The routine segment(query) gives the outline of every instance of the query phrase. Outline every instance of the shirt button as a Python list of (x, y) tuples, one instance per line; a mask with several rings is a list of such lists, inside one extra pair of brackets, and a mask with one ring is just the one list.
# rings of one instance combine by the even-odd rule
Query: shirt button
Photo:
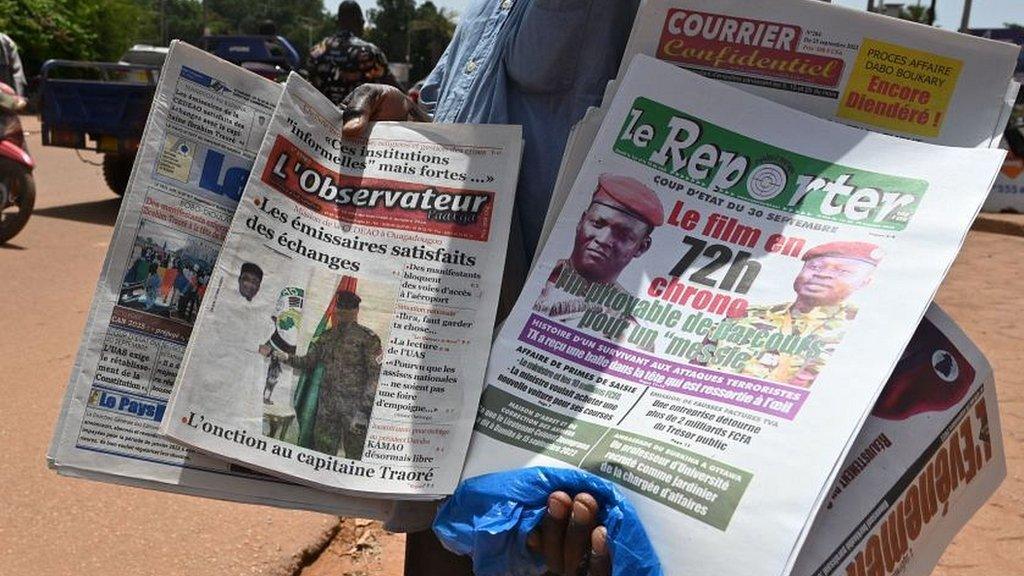
[(465, 72), (469, 74), (473, 73), (477, 68), (477, 62), (474, 60), (469, 60), (465, 67)]
[(513, 4), (513, 0), (503, 0), (500, 5), (500, 9), (503, 10), (508, 11), (506, 10), (512, 9), (511, 8)]

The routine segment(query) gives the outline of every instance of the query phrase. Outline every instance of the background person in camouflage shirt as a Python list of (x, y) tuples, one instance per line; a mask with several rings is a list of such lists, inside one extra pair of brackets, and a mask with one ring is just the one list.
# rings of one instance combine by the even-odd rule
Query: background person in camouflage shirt
[(340, 443), (344, 444), (344, 457), (356, 460), (361, 459), (365, 442), (369, 418), (376, 392), (383, 352), (380, 339), (373, 331), (357, 322), (361, 298), (351, 291), (339, 292), (335, 305), (337, 324), (325, 332), (310, 347), (305, 356), (297, 356), (275, 351), (275, 356), (293, 367), (311, 371), (322, 365), (323, 375), (318, 395), (313, 430), (313, 450), (336, 456)]
[(401, 87), (389, 69), (386, 56), (377, 46), (360, 38), (363, 33), (364, 21), (361, 7), (355, 1), (345, 0), (339, 5), (337, 17), (338, 33), (323, 39), (311, 49), (306, 68), (306, 75), (310, 82), (336, 105), (341, 103), (352, 90), (365, 83), (371, 82)]
[(856, 317), (857, 307), (846, 302), (847, 297), (870, 283), (881, 256), (880, 247), (864, 242), (831, 242), (816, 247), (803, 254), (804, 265), (792, 284), (797, 296), (795, 302), (763, 307), (751, 307), (744, 318), (723, 321), (708, 340), (719, 347), (736, 346), (751, 357), (738, 368), (723, 354), (718, 354), (707, 366), (741, 375), (804, 387), (810, 386), (845, 333), (847, 324)]

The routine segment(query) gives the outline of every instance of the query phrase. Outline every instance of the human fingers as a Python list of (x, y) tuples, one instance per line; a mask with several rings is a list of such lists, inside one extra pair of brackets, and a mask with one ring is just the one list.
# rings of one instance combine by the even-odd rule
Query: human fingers
[(575, 575), (589, 558), (591, 541), (591, 534), (598, 525), (598, 505), (594, 497), (586, 493), (579, 493), (573, 500), (570, 519), (565, 532), (563, 548), (564, 552), (564, 569), (566, 574)]
[(410, 103), (405, 95), (395, 87), (381, 84), (363, 84), (351, 92), (344, 101), (343, 120), (343, 135), (350, 138), (362, 136), (369, 122), (387, 120), (405, 120), (409, 118)]
[(607, 544), (607, 529), (603, 526), (599, 526), (591, 532), (591, 551), (588, 576), (611, 576), (611, 556)]
[(540, 527), (540, 540), (541, 551), (548, 569), (556, 574), (564, 574), (564, 557), (563, 548), (564, 538), (570, 518), (573, 501), (567, 493), (560, 491), (556, 491), (549, 496), (547, 510)]

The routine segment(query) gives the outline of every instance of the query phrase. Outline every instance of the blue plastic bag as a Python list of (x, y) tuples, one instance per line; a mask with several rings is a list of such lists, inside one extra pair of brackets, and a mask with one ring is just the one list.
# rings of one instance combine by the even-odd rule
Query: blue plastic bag
[(538, 467), (484, 475), (463, 481), (452, 496), (442, 505), (434, 522), (434, 530), (444, 546), (455, 554), (471, 556), (476, 576), (537, 576), (545, 572), (543, 559), (527, 549), (526, 538), (539, 524), (545, 514), (549, 494), (561, 490), (572, 496), (581, 492), (591, 493), (600, 505), (600, 522), (607, 530), (613, 576), (662, 576), (662, 568), (633, 507), (612, 483), (582, 470)]

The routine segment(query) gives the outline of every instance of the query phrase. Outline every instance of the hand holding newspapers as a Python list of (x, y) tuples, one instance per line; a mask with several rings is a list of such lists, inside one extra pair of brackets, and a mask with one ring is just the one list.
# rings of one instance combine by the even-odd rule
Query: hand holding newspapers
[[(465, 290), (467, 282), (438, 274), (426, 251), (410, 252), (401, 275), (383, 282), (343, 268), (343, 262), (361, 261), (368, 252), (334, 245), (328, 235), (340, 238), (378, 227), (363, 243), (414, 244), (412, 234), (432, 237), (421, 227), (430, 223), (378, 214), (381, 220), (358, 220), (359, 209), (336, 202), (327, 217), (322, 204), (290, 200), (307, 197), (298, 172), (276, 182), (258, 182), (275, 164), (260, 160), (248, 187), (259, 190), (258, 197), (241, 197), (283, 88), (181, 43), (173, 44), (159, 87), (123, 209), (109, 250), (47, 461), (62, 474), (235, 500), (358, 516), (394, 518), (394, 501), (339, 495), (354, 485), (329, 476), (330, 493), (254, 473), (258, 468), (324, 488), (324, 468), (309, 475), (309, 467), (357, 465), (406, 473), (422, 471), (401, 459), (445, 456), (445, 472), (457, 477), (470, 411), (477, 405), (482, 374), (473, 379), (475, 358), (487, 358), (489, 300), (498, 291), (478, 283), (476, 295), (441, 295), (450, 299), (440, 303), (438, 292)], [(586, 460), (595, 465), (595, 429), (610, 437), (605, 415), (620, 414), (630, 399), (638, 406), (661, 394), (665, 408), (636, 409), (614, 437), (601, 439), (602, 465), (634, 479), (610, 477), (643, 503), (649, 531), (658, 535), (667, 567), (677, 554), (688, 556), (692, 545), (735, 565), (738, 556), (721, 550), (744, 550), (741, 574), (801, 526), (802, 543), (774, 557), (791, 565), (793, 574), (927, 574), (954, 533), (996, 487), (1005, 471), (990, 367), (964, 335), (934, 306), (914, 336), (871, 415), (853, 441), (842, 446), (842, 424), (851, 439), (858, 428), (855, 395), (864, 408), (883, 377), (866, 370), (896, 348), (873, 341), (860, 359), (839, 368), (828, 358), (852, 354), (846, 331), (889, 337), (888, 330), (866, 327), (878, 299), (909, 298), (901, 288), (879, 294), (878, 277), (851, 296), (846, 326), (824, 322), (814, 331), (837, 337), (822, 338), (818, 362), (804, 362), (790, 379), (764, 379), (794, 372), (793, 356), (784, 352), (759, 356), (749, 369), (763, 373), (729, 378), (781, 390), (799, 401), (771, 395), (759, 410), (730, 404), (721, 397), (699, 398), (643, 379), (629, 358), (611, 360), (618, 373), (560, 358), (535, 342), (517, 342), (512, 355), (505, 337), (493, 362), (520, 372), (499, 382), (485, 397), (478, 426), (497, 421), (505, 428), (485, 433), (501, 440), (482, 463), (479, 449), (470, 463), (477, 471), (517, 466), (524, 461), (578, 465), (571, 452), (591, 451)], [(604, 106), (590, 112), (571, 137), (553, 196), (546, 233), (553, 228), (634, 54), (645, 53), (817, 116), (935, 144), (994, 147), (1017, 87), (1007, 80), (1016, 54), (1004, 45), (803, 0), (781, 0), (764, 6), (753, 2), (691, 2), (689, 0), (647, 0), (640, 10), (617, 83), (611, 83)], [(854, 241), (922, 256), (910, 248), (922, 227), (915, 213), (938, 194), (928, 178), (916, 178), (929, 184), (910, 204), (901, 205), (899, 195), (886, 204), (884, 183), (907, 182), (903, 169), (872, 173), (851, 170), (851, 177), (829, 179), (830, 190), (805, 190), (807, 199), (830, 195), (838, 215), (792, 214), (755, 195), (719, 199), (762, 212), (741, 214), (713, 204), (713, 190), (684, 197), (672, 231), (690, 238), (669, 251), (659, 239), (668, 235), (664, 224), (648, 252), (627, 266), (622, 275), (637, 280), (636, 272), (664, 252), (675, 266), (692, 253), (687, 307), (702, 291), (713, 294), (730, 276), (734, 288), (717, 291), (713, 296), (748, 299), (739, 289), (757, 264), (766, 268), (746, 288), (753, 293), (747, 311), (773, 298), (785, 301), (788, 280), (767, 288), (768, 270), (800, 268), (814, 238), (857, 229), (849, 214), (869, 213), (870, 220), (887, 204), (892, 228), (873, 227)], [(235, 442), (217, 442), (227, 461), (181, 447), (156, 433), (160, 421), (168, 419), (167, 404), (196, 313), (207, 326), (202, 346), (189, 344), (192, 373), (213, 374), (226, 385), (209, 403), (231, 414)], [(368, 387), (345, 396), (348, 406), (334, 406), (337, 421), (344, 422), (317, 435), (316, 418), (326, 367), (310, 370), (295, 366), (329, 349), (329, 332), (344, 315), (352, 315), (352, 293), (359, 298), (356, 324), (365, 324), (362, 353), (340, 355), (347, 364), (380, 369), (370, 408)], [(292, 140), (289, 152), (308, 162), (322, 182), (348, 170), (351, 175), (364, 173), (355, 160), (332, 146), (331, 130), (338, 112), (317, 103), (316, 94), (294, 106), (277, 133)], [(761, 151), (759, 178), (742, 183), (768, 197), (803, 162), (817, 158), (839, 170), (839, 158), (822, 159), (797, 145), (811, 146), (815, 154), (835, 128), (807, 131), (802, 122), (771, 124), (788, 146), (745, 140), (743, 153)], [(449, 154), (468, 166), (492, 166), (470, 150), (472, 145), (505, 146), (506, 161), (518, 164), (518, 134), (432, 132), (450, 136), (430, 153)], [(515, 171), (506, 170), (492, 182), (459, 184), (431, 172), (438, 190), (443, 188), (495, 191), (491, 235), (508, 233), (504, 198), (511, 198)], [(666, 183), (652, 186), (660, 195), (667, 188), (686, 186), (688, 171), (726, 167), (739, 156), (722, 146), (714, 163), (709, 148), (682, 155), (682, 179), (646, 166)], [(361, 494), (429, 499), (450, 490), (451, 481), (396, 483), (379, 495), (383, 482), (365, 482)], [(621, 329), (608, 319), (600, 332), (591, 324), (579, 331), (589, 343), (642, 325), (655, 331), (655, 358), (649, 362), (673, 367), (689, 362), (663, 356), (663, 332), (644, 318)], [(531, 287), (545, 291), (555, 262), (573, 258), (568, 253), (580, 213), (566, 215), (555, 244), (564, 254), (538, 259), (539, 275)], [(457, 353), (464, 364), (457, 376), (441, 375), (446, 390), (432, 393), (430, 385), (410, 388), (388, 384), (437, 379), (437, 370), (421, 376), (399, 364), (436, 367)], [(670, 482), (651, 451), (716, 467), (699, 478), (674, 477)], [(309, 456), (305, 469), (281, 471), (281, 459), (244, 449), (246, 440)], [(748, 559), (736, 530), (748, 530), (762, 515), (787, 530), (763, 541), (759, 534)], [(404, 184), (423, 184), (406, 171), (431, 164), (375, 157), (377, 168), (391, 160), (381, 179)], [(577, 322), (596, 307), (549, 297), (538, 314), (561, 314), (559, 324), (575, 314)], [(950, 230), (975, 213), (971, 194), (948, 201)], [(811, 477), (777, 493), (769, 465), (803, 475), (809, 461)], [(701, 320), (744, 328), (753, 340), (772, 318), (743, 327), (743, 318), (706, 314)], [(685, 498), (707, 507), (725, 526), (717, 542), (710, 518), (677, 509)], [(365, 148), (383, 156), (389, 148), (409, 153), (417, 148), (375, 131), (377, 146)], [(222, 267), (215, 263), (230, 222), (239, 239)], [(916, 281), (941, 277), (941, 258), (932, 262), (930, 275), (909, 268), (903, 276)], [(761, 233), (755, 248), (767, 248), (766, 234), (779, 236), (776, 251), (750, 249), (750, 229)], [(608, 340), (603, 346), (628, 351), (638, 360), (649, 348)], [(446, 325), (447, 334), (427, 333), (428, 318), (471, 323)], [(317, 226), (295, 229), (281, 214), (308, 215)], [(505, 240), (489, 239), (484, 260), (501, 259)], [(685, 93), (704, 108), (716, 99), (702, 87)], [(946, 254), (960, 243), (936, 232), (933, 247)], [(237, 343), (252, 362), (231, 361), (225, 349)], [(876, 274), (896, 270), (891, 257), (880, 252)], [(434, 258), (468, 238), (431, 244)], [(650, 113), (645, 109), (632, 136), (642, 142)], [(913, 327), (910, 310), (884, 326)], [(371, 452), (379, 461), (369, 466), (345, 455)], [(743, 126), (766, 122), (756, 111), (740, 115)], [(410, 354), (388, 366), (387, 345)], [(652, 485), (675, 499), (666, 503), (644, 490)], [(373, 254), (372, 270), (387, 268), (387, 255)], [(713, 411), (724, 423), (703, 421), (694, 411)], [(556, 360), (561, 376), (549, 377), (541, 367)], [(413, 526), (426, 509), (405, 506)], [(887, 165), (900, 164), (909, 156), (893, 150)], [(587, 166), (594, 188), (604, 169)], [(509, 394), (495, 417), (494, 394)], [(787, 401), (795, 406), (792, 421), (781, 415)], [(707, 219), (680, 225), (691, 211)], [(875, 190), (879, 204), (870, 206), (864, 190)], [(739, 134), (717, 133), (716, 147)], [(477, 310), (453, 311), (461, 298)], [(728, 430), (722, 449), (709, 440)], [(628, 150), (618, 145), (612, 159), (621, 161)], [(724, 217), (701, 238), (713, 215)], [(867, 187), (842, 192), (864, 177)], [(241, 198), (244, 216), (231, 220)], [(147, 281), (155, 264), (160, 284)], [(725, 370), (725, 367), (693, 366), (696, 371)], [(796, 453), (824, 447), (803, 460)], [(525, 437), (534, 441), (525, 451), (518, 447)], [(588, 257), (608, 258), (603, 247)], [(380, 362), (371, 352), (380, 340)], [(223, 309), (245, 312), (224, 317)], [(644, 427), (661, 421), (661, 431)], [(757, 455), (778, 455), (773, 463)]]
[[(579, 466), (629, 489), (665, 565), (681, 566), (690, 574), (776, 574), (788, 572), (841, 459), (944, 276), (996, 174), (1004, 153), (989, 149), (954, 149), (896, 139), (819, 120), (644, 56), (637, 56), (622, 80), (598, 134), (523, 293), (495, 343), (465, 476), (531, 465)], [(743, 562), (720, 551), (743, 548)]]
[(475, 413), (493, 327), (519, 163), (521, 136), (519, 127), (380, 123), (371, 128), (365, 140), (345, 140), (340, 133), (341, 111), (294, 73), (288, 80), (221, 253), (161, 430), (177, 441), (241, 464), (325, 489), (376, 496), (433, 499), (451, 492), (458, 480)]
[(47, 462), (61, 474), (218, 498), (371, 517), (386, 517), (391, 511), (390, 503), (323, 493), (265, 476), (188, 449), (157, 434), (198, 310), (228, 227), (283, 87), (186, 44), (176, 41), (167, 56), (141, 143), (70, 378)]

